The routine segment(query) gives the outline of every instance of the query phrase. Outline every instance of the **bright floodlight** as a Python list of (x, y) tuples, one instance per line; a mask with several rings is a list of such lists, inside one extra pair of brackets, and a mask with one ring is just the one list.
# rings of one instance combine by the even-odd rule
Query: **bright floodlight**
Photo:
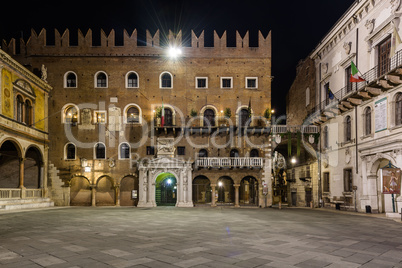
[(182, 52), (180, 48), (172, 47), (170, 47), (168, 51), (168, 53), (169, 57), (174, 58), (176, 58), (182, 54)]
[(168, 179), (167, 183), (170, 185), (172, 182), (172, 180), (170, 179)]
[(221, 187), (223, 186), (223, 183), (222, 182), (218, 182), (218, 186)]
[(295, 164), (297, 160), (296, 159), (294, 156), (291, 160), (291, 163), (294, 164)]

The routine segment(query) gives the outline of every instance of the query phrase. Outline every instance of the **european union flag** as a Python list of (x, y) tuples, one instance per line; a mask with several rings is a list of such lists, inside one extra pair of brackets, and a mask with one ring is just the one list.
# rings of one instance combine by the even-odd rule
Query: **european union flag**
[(333, 100), (335, 97), (330, 88), (328, 86), (328, 95), (329, 99)]

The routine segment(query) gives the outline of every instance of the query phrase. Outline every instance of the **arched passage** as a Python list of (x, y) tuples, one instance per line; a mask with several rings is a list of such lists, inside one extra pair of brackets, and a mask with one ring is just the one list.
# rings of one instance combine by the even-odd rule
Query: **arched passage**
[(42, 156), (40, 152), (37, 148), (33, 147), (30, 147), (27, 151), (26, 153), (24, 167), (24, 185), (26, 188), (33, 189), (37, 189), (41, 187), (41, 178), (43, 170), (42, 169)]
[(92, 195), (91, 191), (90, 184), (87, 178), (83, 177), (75, 177), (71, 179), (70, 196), (70, 205), (73, 206), (91, 206)]
[(172, 206), (176, 205), (177, 199), (177, 181), (175, 177), (172, 173), (161, 173), (156, 177), (155, 184), (155, 199), (157, 206)]
[(384, 167), (390, 163), (395, 165), (395, 160), (386, 154), (378, 154), (371, 162), (371, 166), (369, 170), (368, 176), (368, 185), (371, 186), (369, 190), (369, 195), (372, 200), (371, 204), (373, 211), (379, 210), (377, 211), (381, 213), (388, 212), (393, 212), (392, 202), (392, 198), (391, 194), (382, 194), (382, 188), (383, 186), (381, 180), (380, 169)]
[(121, 180), (120, 187), (120, 205), (123, 206), (137, 206), (138, 202), (138, 195), (139, 183), (138, 178), (131, 175), (125, 177)]
[(11, 141), (5, 141), (0, 148), (0, 188), (19, 188), (20, 164), (20, 151), (18, 150), (18, 146)]
[(235, 195), (234, 194), (234, 185), (233, 181), (230, 177), (226, 176), (220, 177), (217, 184), (218, 190), (217, 189), (218, 195), (218, 204), (233, 204), (235, 200), (234, 199)]
[(193, 198), (193, 203), (196, 204), (204, 204), (211, 203), (212, 192), (210, 184), (210, 180), (205, 176), (200, 175), (196, 177), (193, 181), (192, 188), (193, 186), (193, 194), (192, 192)]
[(112, 178), (111, 178), (107, 176), (102, 176), (104, 177), (99, 178), (97, 182), (96, 193), (96, 205), (99, 206), (114, 206), (115, 204), (115, 190)]
[(240, 184), (239, 195), (239, 203), (243, 205), (253, 205), (258, 206), (258, 180), (255, 178), (251, 176), (246, 176), (248, 177), (243, 178)]

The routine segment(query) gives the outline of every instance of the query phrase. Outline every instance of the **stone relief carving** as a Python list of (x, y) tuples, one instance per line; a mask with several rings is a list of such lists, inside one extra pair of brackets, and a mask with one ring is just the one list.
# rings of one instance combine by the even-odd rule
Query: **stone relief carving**
[(323, 63), (322, 66), (322, 70), (324, 74), (327, 74), (328, 72), (328, 63)]
[(174, 144), (174, 139), (172, 138), (158, 138), (157, 141), (157, 154), (158, 156), (162, 155), (167, 156), (174, 156), (175, 148), (173, 142)]
[(349, 148), (345, 150), (345, 163), (349, 164), (351, 160), (351, 156)]
[(344, 49), (347, 55), (349, 55), (351, 50), (351, 44), (353, 43), (349, 42), (345, 42), (343, 46)]
[(365, 24), (366, 27), (370, 35), (373, 32), (375, 24), (375, 19), (370, 19), (372, 20), (367, 20)]
[(87, 108), (83, 108), (81, 114), (82, 112), (82, 116), (81, 120), (82, 125), (91, 125), (91, 110)]
[(110, 108), (109, 109), (109, 131), (120, 131), (121, 123), (121, 109), (117, 107), (112, 107)]
[(391, 0), (392, 12), (393, 14), (400, 13), (397, 11), (400, 11), (401, 0)]
[(275, 141), (277, 144), (281, 143), (281, 137), (278, 133), (275, 137)]

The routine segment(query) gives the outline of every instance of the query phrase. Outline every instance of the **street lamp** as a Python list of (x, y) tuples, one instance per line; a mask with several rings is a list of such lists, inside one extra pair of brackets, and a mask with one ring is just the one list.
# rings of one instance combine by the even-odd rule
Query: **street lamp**
[(292, 164), (296, 164), (297, 161), (295, 157), (292, 157), (291, 162)]
[(178, 57), (182, 54), (182, 50), (180, 48), (176, 47), (169, 47), (168, 51), (168, 55), (169, 57), (174, 59)]

